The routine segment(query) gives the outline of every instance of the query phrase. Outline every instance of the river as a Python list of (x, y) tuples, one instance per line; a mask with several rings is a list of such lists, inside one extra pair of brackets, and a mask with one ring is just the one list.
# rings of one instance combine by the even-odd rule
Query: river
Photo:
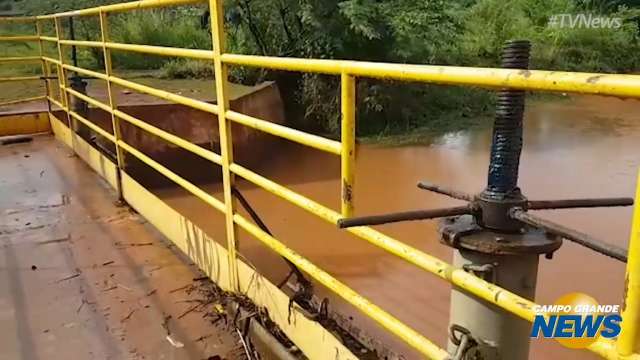
[[(525, 195), (532, 199), (633, 196), (640, 157), (635, 152), (640, 150), (640, 102), (592, 96), (580, 96), (557, 101), (530, 101), (525, 117), (524, 148), (521, 162), (520, 185)], [(239, 186), (277, 238), (427, 337), (444, 347), (447, 334), (450, 285), (297, 208), (241, 180)], [(481, 191), (486, 184), (491, 131), (485, 129), (452, 133), (434, 139), (430, 145), (399, 147), (358, 146), (355, 194), (356, 214), (362, 215), (455, 205), (456, 201), (420, 190), (415, 185), (421, 179), (475, 193)], [(591, 294), (602, 304), (622, 304), (624, 265), (566, 241), (552, 260), (541, 259), (536, 301), (543, 304), (552, 303), (563, 294), (575, 291)], [(327, 206), (339, 210), (339, 158), (293, 144), (285, 144), (253, 170)], [(612, 243), (627, 247), (632, 208), (608, 208), (546, 211), (540, 215)], [(452, 250), (439, 243), (436, 221), (423, 221), (379, 226), (380, 230), (425, 252), (450, 262)], [(217, 239), (224, 239), (222, 216), (179, 189), (163, 189), (158, 192), (169, 204), (196, 222)], [(240, 254), (276, 283), (286, 274), (287, 268), (280, 259), (245, 233), (240, 233)], [(418, 357), (397, 340), (360, 315), (351, 307), (331, 297), (331, 307), (354, 317), (359, 326), (410, 358)], [(596, 358), (585, 351), (564, 349), (554, 340), (532, 340), (531, 359), (589, 359)], [(207, 190), (219, 194), (219, 185), (210, 185)]]

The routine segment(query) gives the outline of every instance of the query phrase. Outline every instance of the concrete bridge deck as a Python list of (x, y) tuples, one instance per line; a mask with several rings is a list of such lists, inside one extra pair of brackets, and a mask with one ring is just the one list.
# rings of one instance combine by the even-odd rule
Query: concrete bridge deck
[[(211, 322), (215, 317), (204, 317), (203, 307), (189, 311), (204, 296), (198, 289), (206, 283), (196, 280), (203, 275), (155, 230), (129, 208), (114, 206), (115, 195), (105, 182), (83, 162), (71, 155), (70, 150), (50, 136), (37, 136), (32, 143), (0, 146), (0, 165), (3, 175), (0, 180), (0, 327), (3, 331), (0, 340), (0, 359), (235, 359), (244, 356), (235, 333)], [(212, 312), (211, 305), (205, 311)]]

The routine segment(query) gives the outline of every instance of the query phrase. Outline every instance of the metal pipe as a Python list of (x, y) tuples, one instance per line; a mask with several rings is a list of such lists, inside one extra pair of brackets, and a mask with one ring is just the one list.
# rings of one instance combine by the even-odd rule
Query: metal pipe
[[(616, 344), (618, 353), (623, 356), (631, 356), (640, 352), (640, 206), (636, 205), (633, 214), (629, 245), (628, 261), (626, 270), (625, 281), (625, 291), (624, 306), (622, 312), (621, 332)], [(640, 171), (637, 176), (636, 193), (635, 195), (636, 203), (640, 202)]]
[(526, 71), (510, 69), (467, 67), (401, 64), (342, 60), (329, 60), (229, 54), (222, 54), (222, 61), (228, 64), (287, 71), (293, 71), (337, 75), (345, 72), (358, 77), (455, 85), (479, 86), (494, 88), (506, 88), (523, 90), (561, 92), (640, 98), (640, 75), (627, 75), (531, 70)]
[(448, 187), (430, 183), (428, 182), (422, 181), (417, 184), (418, 188), (440, 194), (448, 196), (452, 198), (469, 202), (473, 200), (473, 195), (462, 192), (449, 188)]
[(447, 352), (420, 334), (374, 304), (317, 266), (262, 230), (239, 214), (235, 214), (233, 218), (235, 223), (275, 252), (285, 257), (320, 283), (352, 305), (391, 333), (402, 339), (406, 343), (431, 359), (445, 360), (449, 358)]
[(530, 214), (521, 209), (517, 208), (511, 211), (511, 216), (515, 219), (527, 224), (544, 230), (550, 233), (558, 235), (566, 239), (581, 245), (602, 254), (627, 263), (627, 250), (621, 248), (614, 245), (605, 243), (586, 234), (580, 232)]
[[(271, 236), (273, 236), (273, 234), (257, 213), (239, 190), (235, 186), (231, 188), (234, 196), (256, 224), (257, 224), (260, 229), (265, 232)], [(310, 282), (306, 279), (302, 273), (292, 262), (285, 258), (283, 258), (287, 263), (292, 271), (296, 274), (298, 280), (305, 283), (310, 284)]]
[(594, 198), (580, 199), (543, 200), (532, 200), (528, 201), (527, 210), (545, 210), (558, 209), (581, 208), (608, 207), (633, 206), (634, 202), (633, 198), (622, 197), (620, 198), (602, 198), (598, 199)]
[(359, 226), (365, 226), (378, 225), (399, 222), (432, 219), (437, 218), (470, 214), (472, 211), (469, 206), (458, 206), (460, 207), (455, 207), (436, 209), (419, 210), (393, 213), (388, 214), (339, 219), (337, 222), (338, 228), (347, 228)]
[(356, 128), (355, 124), (356, 118), (356, 78), (346, 73), (342, 73), (341, 76), (341, 170), (341, 213), (343, 217), (349, 217), (353, 216), (354, 210), (354, 195), (355, 173), (356, 147)]

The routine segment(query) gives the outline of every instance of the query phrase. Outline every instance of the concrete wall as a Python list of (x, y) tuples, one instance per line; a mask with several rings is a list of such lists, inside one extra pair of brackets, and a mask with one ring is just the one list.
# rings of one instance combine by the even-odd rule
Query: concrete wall
[[(159, 105), (128, 105), (120, 107), (122, 111), (150, 124), (201, 146), (219, 153), (219, 137), (217, 116), (182, 105), (172, 104), (161, 104)], [(128, 123), (121, 121), (123, 140), (167, 167), (194, 182), (213, 181), (219, 179), (219, 172), (215, 165), (175, 146)], [(230, 105), (232, 110), (258, 118), (280, 124), (285, 122), (283, 103), (278, 89), (275, 83), (265, 83), (256, 87), (255, 91), (231, 101)], [(234, 148), (234, 160), (248, 166), (258, 163), (268, 155), (272, 146), (277, 139), (267, 134), (239, 125), (233, 124), (232, 129)], [(111, 133), (111, 115), (99, 109), (92, 108), (89, 112), (89, 119)], [(125, 160), (129, 174), (142, 176), (149, 173), (135, 170), (143, 165), (132, 156), (127, 156)], [(101, 147), (113, 150), (111, 144), (105, 140), (98, 140)], [(140, 179), (148, 185), (155, 185), (154, 179)]]

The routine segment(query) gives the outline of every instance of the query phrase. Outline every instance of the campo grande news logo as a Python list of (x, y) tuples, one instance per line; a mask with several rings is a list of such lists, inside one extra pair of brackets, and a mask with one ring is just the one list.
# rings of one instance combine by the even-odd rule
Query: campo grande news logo
[(621, 330), (620, 323), (622, 319), (620, 315), (620, 305), (599, 305), (595, 299), (585, 294), (579, 293), (570, 293), (559, 298), (554, 305), (538, 305), (533, 309), (537, 314), (533, 323), (531, 333), (531, 338), (554, 338), (566, 347), (573, 348), (585, 348), (592, 344), (601, 336), (609, 339), (617, 337)]

